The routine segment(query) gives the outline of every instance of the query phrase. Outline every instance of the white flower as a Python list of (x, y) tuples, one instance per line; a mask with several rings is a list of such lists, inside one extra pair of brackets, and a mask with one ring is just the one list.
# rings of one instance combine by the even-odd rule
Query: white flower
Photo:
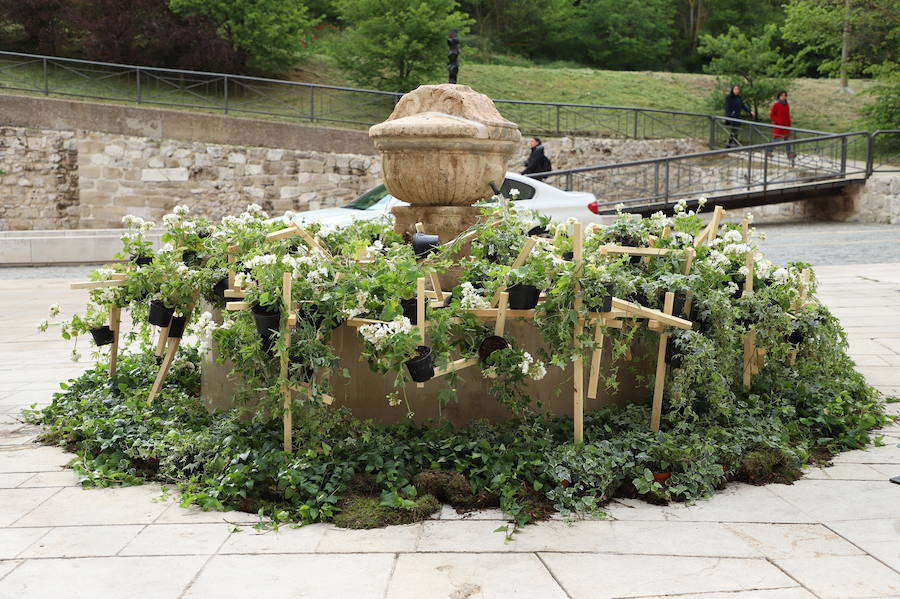
[(615, 205), (615, 209), (617, 213), (617, 214), (621, 214), (622, 212), (625, 208), (625, 204), (620, 202)]
[(515, 188), (511, 188), (509, 192), (510, 193), (510, 197), (514, 198), (518, 197), (520, 193), (519, 189)]
[(37, 330), (41, 332), (45, 332), (48, 328), (50, 323), (48, 319), (42, 319), (37, 325)]
[(709, 200), (705, 197), (702, 197), (698, 198), (697, 203), (698, 210), (703, 208)]
[(56, 316), (60, 313), (61, 309), (59, 305), (59, 304), (54, 303), (49, 306), (49, 315), (51, 318)]
[(787, 283), (790, 277), (790, 274), (788, 270), (782, 267), (775, 270), (772, 274), (772, 278), (773, 282), (777, 285), (783, 285)]
[(722, 249), (725, 254), (736, 255), (742, 255), (747, 253), (751, 251), (752, 249), (750, 245), (743, 243), (739, 243), (735, 244), (727, 245)]
[(186, 205), (178, 205), (173, 210), (174, 215), (183, 216), (188, 215), (189, 209)]
[(748, 270), (747, 266), (742, 266), (739, 268), (739, 272), (742, 276), (746, 277), (749, 273), (749, 268)]
[(745, 213), (744, 218), (748, 223), (752, 223), (754, 219), (754, 215), (750, 212), (749, 211)]
[(479, 293), (470, 282), (464, 282), (461, 284), (462, 296), (460, 305), (464, 309), (469, 310), (490, 308), (491, 306), (490, 302)]
[(399, 393), (395, 391), (396, 392), (389, 393), (386, 397), (388, 401), (389, 407), (395, 407), (400, 405), (401, 401), (399, 395)]
[(674, 213), (681, 213), (686, 211), (687, 207), (687, 200), (682, 198), (676, 204), (673, 208)]
[(363, 338), (377, 349), (381, 349), (387, 339), (394, 335), (410, 332), (413, 328), (408, 317), (402, 316), (388, 323), (374, 323), (360, 327), (359, 332)]
[(726, 286), (726, 290), (729, 294), (733, 294), (739, 290), (737, 289), (739, 289), (737, 284), (733, 282), (729, 282)]
[(741, 232), (735, 229), (731, 229), (724, 233), (722, 237), (726, 242), (733, 243), (738, 243), (742, 241), (743, 237)]
[(265, 265), (273, 265), (277, 263), (278, 257), (274, 254), (264, 254), (253, 257), (245, 263), (245, 267), (252, 269), (258, 266)]

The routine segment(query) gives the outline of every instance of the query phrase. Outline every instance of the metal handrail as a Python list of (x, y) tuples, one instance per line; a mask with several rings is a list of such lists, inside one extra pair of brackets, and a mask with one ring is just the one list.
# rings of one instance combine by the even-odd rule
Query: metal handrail
[[(315, 113), (315, 91), (319, 90), (350, 94), (366, 94), (371, 96), (392, 98), (396, 102), (403, 94), (378, 90), (310, 83), (232, 74), (115, 63), (14, 52), (0, 51), (0, 57), (6, 56), (41, 61), (43, 69), (41, 86), (21, 87), (6, 85), (7, 89), (38, 92), (47, 95), (59, 95), (131, 102), (167, 106), (221, 110), (227, 113), (234, 112), (296, 118), (312, 121), (321, 121), (359, 125), (372, 125), (371, 121), (349, 118), (339, 118)], [(54, 89), (50, 86), (49, 66), (57, 63), (61, 66), (66, 63), (96, 67), (120, 69), (135, 75), (135, 96), (118, 96), (112, 97), (95, 94), (84, 94)], [(634, 114), (629, 132), (621, 132), (626, 137), (638, 137), (639, 116), (656, 114), (691, 118), (707, 122), (711, 129), (714, 122), (726, 121), (768, 128), (774, 128), (771, 124), (722, 117), (708, 114), (652, 108), (571, 103), (500, 99), (495, 99), (495, 103), (516, 106), (535, 106), (554, 109), (555, 115), (555, 126), (547, 128), (559, 134), (578, 130), (562, 128), (561, 115), (563, 110), (589, 110), (595, 112), (626, 112)], [(231, 82), (268, 84), (310, 91), (309, 113), (249, 109), (234, 104), (234, 99), (229, 97), (229, 86)], [(193, 81), (192, 85), (183, 88), (175, 87), (166, 93), (185, 91), (202, 99), (203, 95), (190, 91), (201, 85), (214, 83), (218, 80), (224, 83), (220, 103), (200, 103), (153, 100), (142, 94), (142, 81), (145, 86), (157, 74), (202, 77), (205, 81)], [(793, 132), (819, 135), (828, 133), (798, 128), (779, 127)], [(548, 130), (537, 126), (534, 131)], [(163, 81), (171, 86), (171, 81)]]

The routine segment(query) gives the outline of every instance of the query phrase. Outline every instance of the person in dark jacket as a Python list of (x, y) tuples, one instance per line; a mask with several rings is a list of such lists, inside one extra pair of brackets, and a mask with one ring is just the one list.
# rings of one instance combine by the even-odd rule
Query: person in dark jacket
[[(740, 87), (735, 84), (725, 98), (725, 116), (729, 119), (740, 119), (742, 116), (742, 111), (751, 114), (754, 118), (757, 114), (749, 108), (744, 102), (740, 95)], [(741, 124), (731, 120), (727, 120), (726, 124), (730, 131), (729, 140), (726, 147), (734, 147), (740, 145), (738, 138), (738, 134)]]
[[(540, 138), (534, 137), (529, 141), (531, 149), (529, 157), (525, 162), (525, 168), (521, 174), (526, 175), (533, 173), (538, 173), (550, 171), (552, 167), (550, 161), (546, 156)], [(542, 180), (546, 177), (540, 176), (538, 177), (532, 177), (537, 180)]]
[[(790, 106), (787, 100), (788, 95), (786, 91), (781, 91), (777, 93), (776, 100), (772, 105), (770, 112), (770, 121), (776, 126), (773, 130), (773, 142), (784, 141), (790, 139), (790, 130), (778, 127), (792, 127), (792, 121), (790, 111)], [(795, 155), (791, 144), (786, 144), (784, 147), (791, 163), (793, 166)]]

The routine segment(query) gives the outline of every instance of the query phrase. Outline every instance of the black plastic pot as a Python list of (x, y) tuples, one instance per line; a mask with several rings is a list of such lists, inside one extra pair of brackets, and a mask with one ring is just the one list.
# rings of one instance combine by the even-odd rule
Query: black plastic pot
[(515, 310), (527, 310), (534, 309), (539, 301), (540, 291), (536, 286), (518, 284), (509, 287), (505, 290), (509, 293), (509, 308)]
[(535, 236), (539, 237), (548, 238), (552, 237), (550, 233), (546, 227), (541, 225), (536, 225), (527, 231), (527, 236)]
[(629, 301), (633, 302), (642, 306), (649, 306), (649, 301), (645, 294), (641, 292), (635, 292), (629, 296)]
[(568, 261), (572, 261), (574, 257), (574, 252), (572, 251), (567, 251), (562, 254), (562, 256), (563, 260)]
[(612, 307), (612, 296), (611, 294), (601, 298), (592, 298), (588, 305), (589, 309), (593, 312), (607, 312), (611, 311)]
[(798, 344), (802, 343), (804, 337), (802, 332), (798, 330), (793, 330), (787, 337), (787, 341), (792, 344)]
[(174, 308), (167, 308), (160, 300), (152, 300), (150, 303), (150, 307), (148, 315), (148, 322), (153, 325), (163, 327), (168, 326), (172, 318), (174, 312)]
[(257, 332), (267, 345), (271, 343), (272, 334), (279, 331), (281, 314), (279, 310), (270, 310), (262, 306), (254, 305), (250, 307), (254, 317)]
[(672, 315), (680, 317), (684, 310), (686, 303), (686, 294), (676, 293), (674, 296)]
[(423, 383), (429, 380), (434, 376), (433, 357), (431, 348), (426, 346), (417, 346), (417, 357), (407, 361), (405, 363), (413, 381), (419, 383)]
[(180, 338), (183, 336), (187, 320), (185, 316), (173, 316), (170, 321), (168, 335), (169, 338)]
[(219, 281), (214, 285), (213, 290), (214, 295), (223, 301), (227, 301), (225, 294), (226, 289), (228, 289), (228, 276)]
[(489, 263), (496, 264), (500, 264), (501, 262), (500, 256), (494, 253), (491, 253), (486, 255), (486, 259)]
[[(400, 302), (403, 314), (409, 320), (412, 325), (418, 325), (417, 302), (416, 298), (411, 299), (402, 299)], [(426, 297), (425, 306), (427, 316), (428, 302)]]
[(139, 256), (132, 255), (130, 258), (130, 262), (138, 266), (144, 266), (152, 263), (153, 257), (151, 256)]
[(104, 325), (104, 326), (93, 328), (90, 331), (94, 341), (97, 346), (102, 346), (110, 344), (113, 342), (113, 332), (108, 325)]
[(182, 256), (182, 260), (185, 265), (191, 267), (198, 266), (201, 261), (196, 251), (190, 250), (183, 252)]
[(490, 355), (495, 352), (509, 347), (509, 343), (502, 337), (496, 335), (492, 335), (485, 338), (481, 343), (478, 350), (478, 355), (480, 360), (483, 364), (487, 364), (487, 361)]
[(666, 363), (672, 368), (680, 368), (682, 365), (682, 356), (678, 351), (672, 338), (668, 338), (664, 358)]
[(412, 235), (412, 246), (417, 259), (422, 259), (426, 257), (438, 247), (439, 243), (439, 235), (431, 235), (417, 232)]

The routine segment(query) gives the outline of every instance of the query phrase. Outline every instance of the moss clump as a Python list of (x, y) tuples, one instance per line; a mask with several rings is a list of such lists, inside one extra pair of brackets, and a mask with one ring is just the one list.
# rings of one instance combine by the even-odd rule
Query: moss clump
[(440, 470), (425, 470), (414, 476), (412, 480), (413, 484), (419, 493), (432, 495), (442, 502), (448, 503), (461, 512), (490, 507), (497, 507), (499, 503), (496, 495), (486, 492), (474, 493), (467, 479), (460, 472)]
[(771, 447), (759, 447), (747, 453), (742, 458), (739, 479), (755, 485), (762, 485), (774, 482), (785, 484), (789, 484), (801, 477), (802, 473), (798, 467), (790, 461), (788, 457), (783, 452)]
[(333, 521), (335, 525), (346, 528), (361, 529), (375, 528), (399, 524), (406, 524), (423, 520), (440, 508), (440, 504), (434, 496), (427, 494), (419, 496), (416, 500), (416, 506), (411, 509), (396, 508), (381, 505), (378, 497), (353, 495), (341, 502), (340, 511), (334, 515)]

